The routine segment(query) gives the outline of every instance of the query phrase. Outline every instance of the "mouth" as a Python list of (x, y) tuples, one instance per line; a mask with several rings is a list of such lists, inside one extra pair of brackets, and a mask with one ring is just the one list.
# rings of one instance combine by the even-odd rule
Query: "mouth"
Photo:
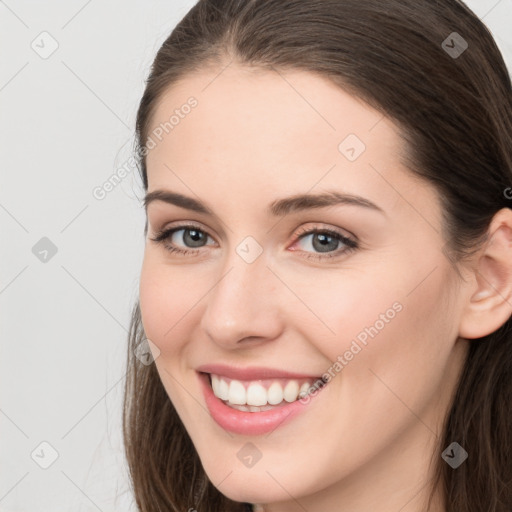
[(204, 367), (197, 369), (208, 409), (214, 421), (225, 430), (245, 435), (257, 435), (272, 431), (286, 423), (298, 413), (307, 410), (309, 405), (326, 385), (325, 381), (320, 377), (307, 376), (264, 369), (240, 370), (222, 366)]
[(212, 374), (207, 374), (214, 395), (226, 405), (239, 411), (257, 413), (269, 410), (300, 400), (307, 399), (313, 391), (324, 386), (324, 381), (320, 378), (314, 379), (263, 379), (251, 381), (245, 381), (233, 379), (220, 375)]

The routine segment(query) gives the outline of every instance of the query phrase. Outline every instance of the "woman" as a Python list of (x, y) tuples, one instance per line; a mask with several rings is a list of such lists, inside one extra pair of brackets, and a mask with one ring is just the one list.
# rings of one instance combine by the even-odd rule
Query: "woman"
[(512, 382), (512, 214), (510, 195), (512, 180), (512, 113), (510, 76), (489, 31), (461, 1), (452, 0), (346, 0), (201, 0), (193, 7), (160, 48), (153, 64), (137, 116), (138, 155), (145, 193), (146, 245), (140, 281), (140, 296), (133, 313), (125, 397), (124, 437), (137, 506), (142, 511), (387, 511), (512, 511)]

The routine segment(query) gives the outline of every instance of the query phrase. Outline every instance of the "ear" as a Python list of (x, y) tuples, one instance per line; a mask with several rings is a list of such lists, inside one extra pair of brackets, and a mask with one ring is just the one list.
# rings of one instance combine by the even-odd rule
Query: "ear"
[(459, 328), (459, 336), (468, 339), (481, 338), (499, 329), (512, 316), (512, 208), (503, 208), (495, 214), (489, 226), (487, 241), (478, 253), (476, 264), (471, 273), (473, 285), (462, 313)]

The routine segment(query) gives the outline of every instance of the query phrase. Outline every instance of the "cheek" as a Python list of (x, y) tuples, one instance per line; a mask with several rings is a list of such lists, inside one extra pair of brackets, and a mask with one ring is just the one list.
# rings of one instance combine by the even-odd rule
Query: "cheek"
[(142, 322), (146, 336), (152, 343), (158, 347), (159, 353), (154, 362), (162, 383), (168, 395), (182, 420), (197, 415), (197, 403), (201, 398), (200, 394), (190, 403), (188, 394), (183, 396), (183, 384), (190, 390), (195, 389), (190, 382), (185, 383), (182, 379), (188, 359), (185, 354), (191, 335), (192, 330), (197, 323), (193, 307), (204, 293), (195, 281), (192, 287), (179, 269), (167, 266), (152, 253), (145, 255), (140, 276), (139, 297)]
[(187, 338), (185, 333), (187, 324), (193, 315), (193, 306), (201, 296), (197, 281), (193, 287), (186, 283), (182, 273), (180, 274), (179, 269), (168, 267), (158, 261), (154, 255), (145, 254), (140, 277), (139, 296), (142, 322), (147, 337), (158, 346), (164, 359), (166, 355), (175, 354), (185, 342)]
[(296, 302), (288, 300), (288, 309), (290, 323), (294, 323), (297, 328), (303, 331), (303, 337), (317, 346), (318, 351), (334, 362), (348, 350), (352, 349), (352, 354), (347, 354), (349, 359), (358, 349), (357, 344), (364, 348), (377, 333), (384, 333), (392, 322), (398, 322), (403, 308), (400, 295), (397, 291), (399, 283), (391, 282), (384, 284), (378, 284), (375, 278), (370, 273), (352, 272), (348, 270), (337, 275), (331, 273), (317, 274), (313, 277), (286, 276), (289, 282), (294, 282), (294, 291), (301, 300)]
[[(341, 372), (347, 396), (358, 396), (360, 411), (374, 411), (375, 425), (380, 424), (382, 429), (389, 428), (390, 434), (397, 425), (414, 411), (418, 414), (430, 407), (435, 397), (440, 398), (444, 391), (443, 382), (447, 379), (446, 374), (456, 337), (454, 318), (456, 311), (450, 299), (450, 291), (447, 285), (447, 276), (439, 269), (415, 289), (415, 285), (420, 280), (413, 272), (404, 278), (412, 283), (408, 290), (415, 290), (405, 294), (395, 291), (402, 288), (398, 282), (396, 288), (390, 285), (388, 292), (381, 290), (378, 297), (368, 299), (360, 311), (352, 310), (347, 337), (343, 337), (343, 349), (351, 349), (348, 353), (351, 360), (347, 361)], [(358, 350), (354, 356), (349, 353)]]
[(428, 267), (419, 269), (413, 265), (405, 265), (400, 269), (391, 267), (386, 270), (387, 281), (369, 273), (345, 279), (343, 275), (338, 279), (317, 279), (314, 288), (306, 284), (298, 290), (311, 310), (318, 313), (318, 321), (311, 315), (311, 321), (305, 326), (304, 334), (332, 363), (325, 370), (332, 377), (341, 373), (350, 374), (354, 384), (368, 388), (372, 370), (378, 372), (398, 386), (407, 387), (407, 380), (415, 380), (415, 375), (422, 371), (426, 379), (440, 379), (443, 367), (450, 355), (456, 335), (454, 316), (456, 312), (450, 297), (448, 274), (441, 265), (423, 281), (421, 275), (426, 276), (435, 264)]

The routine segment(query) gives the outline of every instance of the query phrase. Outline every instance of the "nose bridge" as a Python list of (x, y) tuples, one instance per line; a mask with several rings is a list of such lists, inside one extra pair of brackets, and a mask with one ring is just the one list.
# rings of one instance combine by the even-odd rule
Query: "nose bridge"
[(201, 321), (201, 325), (211, 339), (216, 343), (231, 347), (235, 346), (238, 342), (248, 337), (261, 338), (273, 338), (277, 336), (280, 328), (279, 306), (276, 295), (276, 278), (267, 267), (264, 253), (255, 256), (254, 247), (249, 239), (237, 246), (226, 260), (211, 291), (206, 297), (207, 305)]

